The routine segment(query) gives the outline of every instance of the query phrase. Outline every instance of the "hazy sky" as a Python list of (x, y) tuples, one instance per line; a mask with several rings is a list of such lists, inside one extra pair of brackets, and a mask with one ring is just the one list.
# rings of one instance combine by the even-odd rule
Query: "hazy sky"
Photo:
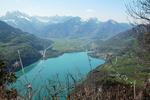
[(17, 10), (26, 13), (30, 15), (49, 16), (59, 15), (64, 16), (62, 15), (69, 16), (67, 15), (75, 16), (79, 16), (84, 18), (95, 17), (99, 18), (102, 22), (103, 21), (110, 19), (113, 19), (117, 21), (123, 22), (128, 21), (127, 18), (126, 10), (125, 6), (124, 1), (127, 2), (132, 0), (0, 0), (0, 15), (4, 15), (7, 11), (15, 11)]

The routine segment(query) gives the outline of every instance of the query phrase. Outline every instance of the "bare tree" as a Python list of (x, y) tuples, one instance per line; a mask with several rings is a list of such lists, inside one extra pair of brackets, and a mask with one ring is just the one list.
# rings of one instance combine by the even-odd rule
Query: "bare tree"
[(130, 16), (134, 19), (136, 19), (136, 23), (139, 22), (137, 23), (141, 22), (140, 23), (142, 22), (144, 24), (150, 24), (150, 0), (131, 0), (133, 1), (127, 4), (126, 5), (127, 11)]
[(136, 29), (137, 33), (143, 33), (145, 34), (141, 34), (138, 38), (139, 43), (143, 49), (143, 50), (150, 51), (150, 0), (131, 0), (133, 1), (127, 4), (126, 5), (127, 11), (130, 16), (134, 19), (136, 20), (134, 22), (137, 24), (146, 24), (144, 25), (139, 25), (139, 28)]

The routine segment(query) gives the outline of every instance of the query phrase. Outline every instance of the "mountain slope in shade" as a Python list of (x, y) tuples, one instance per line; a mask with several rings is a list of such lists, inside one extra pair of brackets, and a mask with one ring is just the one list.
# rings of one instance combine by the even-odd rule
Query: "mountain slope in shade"
[(61, 37), (59, 38), (70, 37), (88, 37), (93, 38), (98, 37), (101, 39), (107, 39), (115, 35), (120, 32), (122, 32), (132, 27), (129, 24), (125, 23), (119, 23), (115, 21), (111, 20), (109, 20), (105, 22), (101, 22), (97, 19), (96, 18), (92, 18), (88, 20), (83, 20), (79, 17), (65, 16), (60, 16), (44, 17), (34, 16), (30, 16), (26, 14), (17, 11), (15, 12), (9, 12), (4, 16), (0, 17), (0, 19), (4, 21), (10, 25), (23, 30), (24, 31), (29, 32), (36, 35), (44, 37), (50, 37), (56, 38)]
[(4, 22), (0, 21), (0, 55), (4, 57), (4, 59), (6, 59), (8, 63), (8, 66), (12, 66), (12, 63), (13, 65), (15, 61), (18, 61), (18, 56), (17, 51), (20, 50), (23, 63), (25, 66), (30, 64), (40, 59), (41, 57), (41, 53), (40, 55), (39, 51), (42, 50), (51, 44), (52, 42), (48, 40), (44, 40), (37, 37), (26, 32), (24, 32), (19, 29), (14, 28), (10, 26)]

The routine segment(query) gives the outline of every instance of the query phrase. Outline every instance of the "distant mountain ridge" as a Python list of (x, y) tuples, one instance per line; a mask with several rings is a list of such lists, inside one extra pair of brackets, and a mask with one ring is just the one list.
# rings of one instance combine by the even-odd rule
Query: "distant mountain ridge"
[(70, 37), (88, 37), (93, 38), (97, 37), (101, 39), (106, 39), (116, 35), (118, 33), (122, 32), (131, 28), (131, 27), (129, 24), (125, 23), (119, 23), (113, 20), (109, 20), (105, 22), (102, 22), (95, 18), (92, 18), (88, 20), (83, 20), (79, 17), (65, 16), (58, 16), (48, 17), (30, 16), (29, 15), (19, 12), (20, 11), (17, 11), (13, 12), (9, 12), (4, 16), (0, 17), (0, 19), (4, 21), (10, 25), (20, 29), (27, 32), (34, 34), (38, 36), (54, 38), (61, 37), (59, 38)]

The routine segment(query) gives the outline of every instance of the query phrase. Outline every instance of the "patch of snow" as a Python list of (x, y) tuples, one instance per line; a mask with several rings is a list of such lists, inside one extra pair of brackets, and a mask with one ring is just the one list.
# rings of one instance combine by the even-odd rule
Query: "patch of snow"
[(117, 22), (113, 20), (109, 20), (109, 22), (113, 24), (117, 24)]
[(25, 20), (31, 21), (30, 18), (23, 16), (17, 16), (20, 18), (27, 19)]
[(7, 22), (11, 22), (17, 25), (16, 21), (13, 19), (8, 19), (6, 20), (2, 20), (5, 21), (7, 24)]

